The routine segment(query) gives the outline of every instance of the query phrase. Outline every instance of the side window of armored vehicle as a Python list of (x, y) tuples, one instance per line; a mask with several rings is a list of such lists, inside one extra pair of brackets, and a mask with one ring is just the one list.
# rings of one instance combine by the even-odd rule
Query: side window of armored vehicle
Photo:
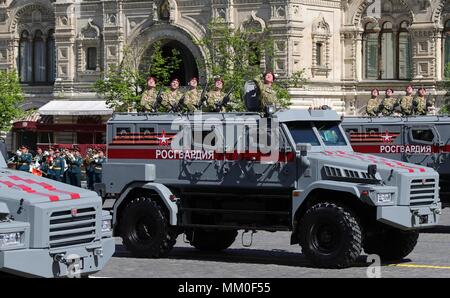
[(192, 130), (192, 149), (195, 150), (202, 150), (206, 149), (210, 150), (214, 150), (216, 146), (217, 140), (218, 142), (218, 137), (216, 134), (215, 130), (194, 130), (196, 129)]
[(430, 143), (433, 142), (434, 138), (435, 137), (433, 132), (432, 129), (418, 129), (414, 128), (413, 130), (412, 128), (412, 136), (413, 140), (422, 142), (426, 142)]
[(288, 127), (292, 137), (295, 142), (295, 144), (302, 143), (308, 143), (312, 145), (310, 146), (320, 146), (320, 143), (311, 125), (311, 123), (307, 122), (291, 122), (287, 123), (287, 127)]
[(367, 127), (366, 129), (366, 133), (370, 135), (370, 134), (374, 134), (379, 133), (379, 128), (375, 127)]
[(114, 131), (113, 142), (117, 142), (133, 140), (134, 136), (132, 135), (132, 131), (131, 127), (120, 126), (116, 126), (114, 129)]
[(341, 132), (339, 125), (339, 123), (331, 122), (316, 122), (315, 125), (324, 144), (328, 146), (346, 146), (347, 144), (344, 137)]
[(359, 131), (359, 129), (357, 128), (347, 128), (346, 127), (345, 132), (350, 135), (354, 133), (358, 133)]
[(140, 135), (143, 136), (147, 136), (151, 135), (155, 132), (155, 128), (153, 127), (140, 127), (139, 130)]

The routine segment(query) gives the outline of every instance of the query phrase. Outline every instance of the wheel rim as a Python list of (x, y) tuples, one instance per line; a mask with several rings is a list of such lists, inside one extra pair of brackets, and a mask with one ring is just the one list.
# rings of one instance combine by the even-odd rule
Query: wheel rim
[(143, 244), (146, 244), (152, 241), (154, 237), (156, 232), (155, 223), (147, 216), (141, 216), (136, 220), (133, 231), (132, 236), (134, 240)]
[(311, 242), (313, 249), (321, 253), (326, 254), (330, 254), (336, 251), (340, 244), (342, 239), (342, 235), (336, 225), (330, 222), (324, 223), (316, 224), (312, 227), (311, 234)]

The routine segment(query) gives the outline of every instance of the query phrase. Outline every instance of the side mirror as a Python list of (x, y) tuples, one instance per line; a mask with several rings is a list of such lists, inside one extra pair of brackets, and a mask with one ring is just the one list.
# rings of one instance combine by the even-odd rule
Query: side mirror
[(300, 152), (300, 156), (307, 156), (307, 152), (311, 149), (311, 144), (309, 143), (297, 143), (296, 146), (296, 150)]

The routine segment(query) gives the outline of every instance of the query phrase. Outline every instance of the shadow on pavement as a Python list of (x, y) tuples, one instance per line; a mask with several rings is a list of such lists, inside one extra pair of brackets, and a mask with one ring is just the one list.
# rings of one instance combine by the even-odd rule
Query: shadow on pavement
[[(298, 253), (290, 252), (283, 250), (267, 250), (243, 248), (230, 248), (220, 252), (210, 252), (200, 251), (194, 248), (184, 247), (175, 247), (167, 257), (167, 259), (176, 260), (189, 260), (213, 262), (232, 263), (245, 263), (250, 264), (273, 265), (297, 267), (310, 268), (318, 268), (309, 262), (304, 255), (299, 252)], [(125, 258), (133, 258), (130, 252), (121, 244), (117, 244), (114, 257)], [(367, 257), (363, 255), (358, 258), (358, 261), (350, 267), (366, 267), (369, 265), (366, 261)], [(331, 269), (323, 269), (327, 271)]]
[(441, 234), (450, 234), (450, 226), (443, 225), (439, 225), (432, 228), (429, 228), (421, 230), (420, 233), (424, 233)]

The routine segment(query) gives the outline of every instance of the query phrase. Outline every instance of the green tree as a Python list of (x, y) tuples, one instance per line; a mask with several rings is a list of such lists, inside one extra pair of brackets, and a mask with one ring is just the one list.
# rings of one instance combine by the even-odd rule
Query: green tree
[(450, 63), (448, 63), (445, 65), (444, 74), (444, 80), (442, 84), (443, 88), (443, 89), (447, 91), (445, 97), (444, 101), (444, 105), (441, 107), (440, 112), (442, 114), (450, 114)]
[(114, 65), (110, 66), (108, 71), (103, 74), (104, 78), (97, 80), (94, 86), (95, 91), (106, 100), (107, 105), (112, 108), (117, 112), (124, 112), (129, 111), (136, 107), (139, 108), (141, 96), (146, 87), (146, 78), (151, 75), (157, 78), (159, 86), (167, 85), (171, 77), (172, 73), (178, 69), (181, 63), (180, 53), (174, 49), (169, 57), (164, 57), (160, 43), (156, 43), (149, 49), (137, 43), (131, 47), (126, 47), (123, 51), (123, 60), (118, 66)]
[(18, 118), (24, 115), (24, 111), (20, 106), (24, 99), (24, 97), (17, 73), (14, 71), (0, 70), (0, 131), (9, 131), (11, 127), (13, 120)]
[[(222, 77), (225, 82), (225, 92), (235, 86), (233, 93), (235, 101), (234, 109), (241, 111), (245, 109), (243, 97), (244, 97), (243, 88), (246, 81), (251, 80), (262, 75), (261, 62), (265, 62), (266, 70), (272, 70), (274, 65), (274, 42), (270, 35), (269, 30), (262, 30), (257, 26), (249, 26), (244, 29), (234, 30), (230, 28), (220, 19), (216, 19), (209, 22), (207, 33), (205, 37), (197, 41), (197, 44), (203, 47), (207, 52), (206, 61), (197, 63), (203, 67), (210, 76), (208, 83), (211, 84), (213, 77), (218, 76)], [(279, 105), (287, 108), (290, 104), (290, 97), (287, 88), (292, 87), (294, 82), (298, 85), (307, 81), (304, 77), (304, 72), (297, 72), (294, 77), (281, 80), (276, 80), (273, 86), (279, 100)]]

